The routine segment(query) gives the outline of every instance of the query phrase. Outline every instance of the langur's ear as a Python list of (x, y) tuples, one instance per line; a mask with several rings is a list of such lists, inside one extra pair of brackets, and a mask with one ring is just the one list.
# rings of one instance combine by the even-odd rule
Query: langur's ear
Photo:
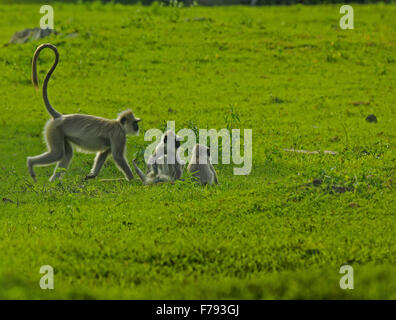
[(125, 116), (121, 118), (120, 121), (120, 122), (123, 126), (127, 120), (127, 119)]
[(164, 138), (164, 143), (167, 143), (168, 135), (165, 135)]
[(210, 150), (211, 149), (207, 148), (207, 156), (210, 157)]

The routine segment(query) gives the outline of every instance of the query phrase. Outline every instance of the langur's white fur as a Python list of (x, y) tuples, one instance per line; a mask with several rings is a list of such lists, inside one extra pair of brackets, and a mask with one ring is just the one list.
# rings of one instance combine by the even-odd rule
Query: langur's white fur
[(156, 163), (163, 163), (163, 156), (169, 154), (175, 155), (174, 156), (175, 163), (182, 163), (179, 157), (178, 152), (176, 152), (180, 146), (180, 141), (182, 141), (181, 137), (175, 134), (172, 130), (167, 130), (162, 136), (160, 142), (156, 147), (154, 152), (148, 160), (147, 167), (147, 172), (152, 171), (152, 165)]
[(210, 161), (210, 149), (204, 145), (196, 144), (193, 149), (191, 159), (187, 168), (188, 172), (192, 173), (192, 175), (198, 179), (200, 183), (204, 185), (208, 184), (210, 185), (214, 184), (218, 184), (218, 180), (216, 172), (213, 166)]

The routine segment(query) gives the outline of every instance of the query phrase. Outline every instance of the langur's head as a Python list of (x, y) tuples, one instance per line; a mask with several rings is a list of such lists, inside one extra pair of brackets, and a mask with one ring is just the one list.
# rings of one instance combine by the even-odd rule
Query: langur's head
[(125, 110), (127, 111), (123, 111), (118, 117), (118, 120), (123, 128), (126, 134), (129, 135), (137, 136), (139, 133), (139, 125), (138, 123), (142, 120), (139, 118), (135, 118), (134, 114), (133, 114), (132, 110)]
[(195, 164), (208, 164), (210, 161), (210, 149), (206, 146), (200, 144), (196, 144), (193, 149), (192, 154), (192, 160), (191, 162)]
[[(176, 152), (180, 146), (181, 145), (182, 137), (179, 136), (175, 134), (172, 130), (167, 130), (162, 137), (162, 141), (164, 150), (164, 154), (165, 154), (169, 153), (167, 152), (173, 150)], [(168, 147), (169, 145), (169, 149), (168, 151)]]

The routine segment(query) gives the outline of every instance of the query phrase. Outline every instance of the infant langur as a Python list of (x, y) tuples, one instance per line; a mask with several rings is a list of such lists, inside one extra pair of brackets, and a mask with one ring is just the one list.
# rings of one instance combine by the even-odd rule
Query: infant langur
[(133, 165), (139, 177), (145, 185), (151, 185), (163, 182), (173, 182), (176, 180), (180, 179), (183, 173), (184, 163), (179, 157), (178, 153), (180, 145), (181, 137), (177, 136), (172, 130), (168, 130), (162, 137), (153, 154), (149, 157), (147, 168), (147, 174), (145, 175), (138, 167), (135, 160), (133, 160)]
[(126, 146), (126, 135), (138, 135), (139, 131), (139, 127), (138, 123), (140, 119), (135, 117), (131, 110), (124, 111), (114, 120), (106, 119), (90, 115), (78, 114), (63, 115), (53, 108), (48, 99), (47, 92), (47, 88), (49, 80), (58, 63), (59, 55), (57, 48), (50, 44), (43, 44), (38, 47), (34, 53), (32, 65), (32, 81), (36, 88), (38, 87), (37, 68), (37, 60), (40, 52), (45, 48), (49, 48), (53, 50), (55, 54), (55, 61), (53, 65), (46, 75), (43, 85), (43, 99), (48, 112), (53, 118), (47, 122), (44, 131), (44, 135), (48, 148), (46, 153), (36, 156), (27, 158), (27, 163), (30, 175), (36, 182), (36, 176), (34, 170), (34, 166), (45, 166), (53, 163), (57, 163), (55, 170), (50, 181), (60, 178), (61, 173), (59, 169), (67, 169), (71, 161), (73, 154), (73, 144), (83, 151), (93, 152), (97, 152), (94, 164), (90, 173), (86, 178), (95, 178), (99, 173), (108, 156), (111, 154), (114, 161), (128, 180), (134, 179), (133, 173), (125, 158)]
[(188, 172), (192, 173), (192, 175), (198, 179), (200, 183), (204, 185), (208, 184), (210, 185), (214, 184), (218, 184), (217, 174), (213, 166), (210, 161), (210, 149), (204, 145), (196, 144), (193, 149), (192, 156), (187, 169)]

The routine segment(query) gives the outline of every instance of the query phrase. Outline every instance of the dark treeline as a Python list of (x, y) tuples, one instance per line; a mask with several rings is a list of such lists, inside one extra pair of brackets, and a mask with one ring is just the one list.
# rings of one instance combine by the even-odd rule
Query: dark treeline
[[(304, 4), (313, 5), (313, 4), (350, 3), (361, 3), (365, 4), (372, 3), (392, 3), (396, 2), (396, 0), (385, 0), (381, 1), (375, 0), (310, 0), (195, 0), (196, 4), (197, 3), (201, 5), (231, 5), (236, 4), (249, 5), (253, 4), (258, 5), (281, 5)], [(140, 3), (146, 5), (156, 2), (170, 3), (175, 0), (47, 0), (46, 2), (49, 3), (63, 2), (66, 3), (85, 3), (99, 1), (103, 3), (110, 3), (108, 2), (127, 4), (135, 4)], [(42, 3), (42, 0), (0, 0), (0, 3)], [(193, 3), (194, 0), (176, 0), (178, 2), (182, 2), (189, 5)]]

